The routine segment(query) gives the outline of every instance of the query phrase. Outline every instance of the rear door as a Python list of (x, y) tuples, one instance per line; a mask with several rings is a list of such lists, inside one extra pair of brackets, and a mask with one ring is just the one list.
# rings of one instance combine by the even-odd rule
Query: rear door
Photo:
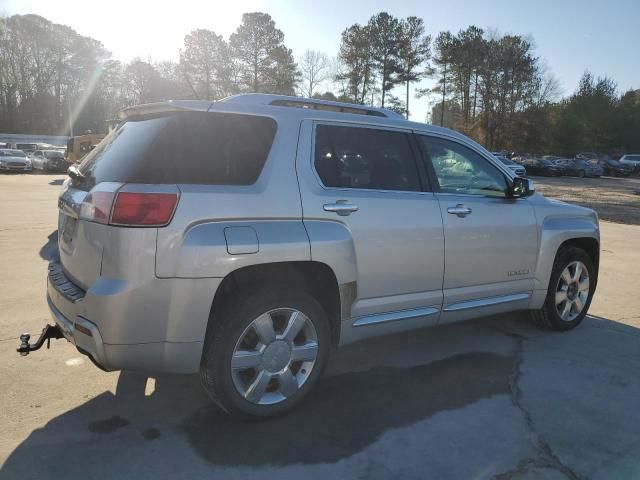
[(533, 283), (538, 247), (538, 233), (534, 210), (527, 198), (507, 198), (506, 192), (507, 184), (506, 174), (482, 155), (471, 148), (453, 139), (434, 136), (418, 135), (419, 142), (426, 156), (427, 164), (437, 190), (436, 194), (444, 222), (445, 250), (444, 298), (441, 318), (443, 322), (460, 320), (480, 315), (527, 307)]
[[(356, 291), (350, 315), (355, 326), (401, 319), (409, 314), (402, 311), (417, 309), (426, 315), (417, 320), (392, 322), (399, 330), (436, 322), (442, 300), (442, 287), (444, 242), (441, 217), (438, 202), (419, 169), (417, 145), (410, 131), (344, 123), (303, 121), (297, 166), (301, 187), (304, 221), (311, 240), (312, 259), (334, 261), (331, 242), (335, 240), (330, 233), (339, 229), (353, 244), (355, 259), (347, 257), (339, 261), (346, 265), (355, 260), (357, 273)], [(389, 316), (379, 317), (375, 315), (389, 312)]]

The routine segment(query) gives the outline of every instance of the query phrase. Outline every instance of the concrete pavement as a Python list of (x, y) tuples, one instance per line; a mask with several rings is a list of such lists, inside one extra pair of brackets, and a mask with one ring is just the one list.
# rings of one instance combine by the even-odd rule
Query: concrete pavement
[(562, 334), (538, 330), (527, 322), (524, 314), (511, 314), (363, 342), (335, 351), (327, 374), (312, 398), (292, 414), (262, 423), (235, 423), (218, 414), (205, 397), (195, 376), (159, 376), (152, 379), (135, 373), (102, 373), (63, 341), (54, 342), (51, 349), (20, 358), (15, 352), (17, 334), (24, 329), (36, 334), (49, 319), (44, 297), (46, 265), (56, 227), (56, 199), (60, 177), (39, 175), (0, 175), (0, 394), (0, 479), (57, 478), (397, 478), (640, 479), (640, 295), (640, 227), (603, 223), (601, 273), (590, 316), (577, 330)]

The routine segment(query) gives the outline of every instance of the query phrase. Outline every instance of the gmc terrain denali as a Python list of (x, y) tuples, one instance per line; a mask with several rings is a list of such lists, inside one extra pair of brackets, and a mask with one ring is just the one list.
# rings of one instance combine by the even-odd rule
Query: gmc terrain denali
[(59, 197), (59, 256), (49, 266), (47, 300), (56, 325), (46, 327), (37, 342), (30, 345), (26, 333), (18, 350), (25, 355), (52, 338), (66, 338), (104, 370), (128, 369), (159, 372), (200, 372), (205, 391), (225, 410), (233, 415), (262, 417), (284, 412), (300, 402), (320, 377), (331, 347), (375, 336), (517, 310), (528, 310), (549, 328), (564, 331), (577, 326), (585, 316), (596, 287), (599, 255), (599, 225), (594, 211), (549, 200), (534, 192), (532, 181), (518, 177), (484, 148), (457, 132), (408, 121), (385, 109), (253, 93), (216, 102), (186, 101), (151, 104), (125, 109), (121, 125), (70, 172)]

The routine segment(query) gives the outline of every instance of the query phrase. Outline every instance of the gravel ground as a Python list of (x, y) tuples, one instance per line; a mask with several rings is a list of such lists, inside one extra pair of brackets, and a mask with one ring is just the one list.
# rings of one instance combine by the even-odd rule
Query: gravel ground
[(640, 225), (640, 178), (603, 177), (599, 178), (555, 177), (533, 177), (537, 190), (547, 197), (556, 199), (592, 208), (598, 213), (600, 219), (620, 223)]

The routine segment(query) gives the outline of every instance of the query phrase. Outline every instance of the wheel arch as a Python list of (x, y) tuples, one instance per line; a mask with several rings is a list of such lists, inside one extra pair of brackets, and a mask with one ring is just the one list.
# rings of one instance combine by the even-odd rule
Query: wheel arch
[(209, 332), (223, 313), (225, 305), (244, 289), (249, 289), (264, 284), (282, 283), (301, 288), (308, 292), (318, 301), (325, 311), (329, 321), (333, 344), (337, 345), (339, 341), (342, 310), (343, 287), (339, 285), (333, 269), (324, 263), (313, 261), (288, 261), (282, 262), (261, 264), (242, 267), (231, 272), (223, 279), (216, 291), (212, 301), (205, 339), (210, 337)]
[(576, 246), (586, 251), (594, 262), (597, 274), (599, 264), (600, 238), (598, 221), (584, 215), (584, 217), (552, 217), (545, 220), (542, 226), (538, 259), (536, 267), (535, 284), (534, 289), (547, 291), (554, 261), (561, 249), (571, 246)]

